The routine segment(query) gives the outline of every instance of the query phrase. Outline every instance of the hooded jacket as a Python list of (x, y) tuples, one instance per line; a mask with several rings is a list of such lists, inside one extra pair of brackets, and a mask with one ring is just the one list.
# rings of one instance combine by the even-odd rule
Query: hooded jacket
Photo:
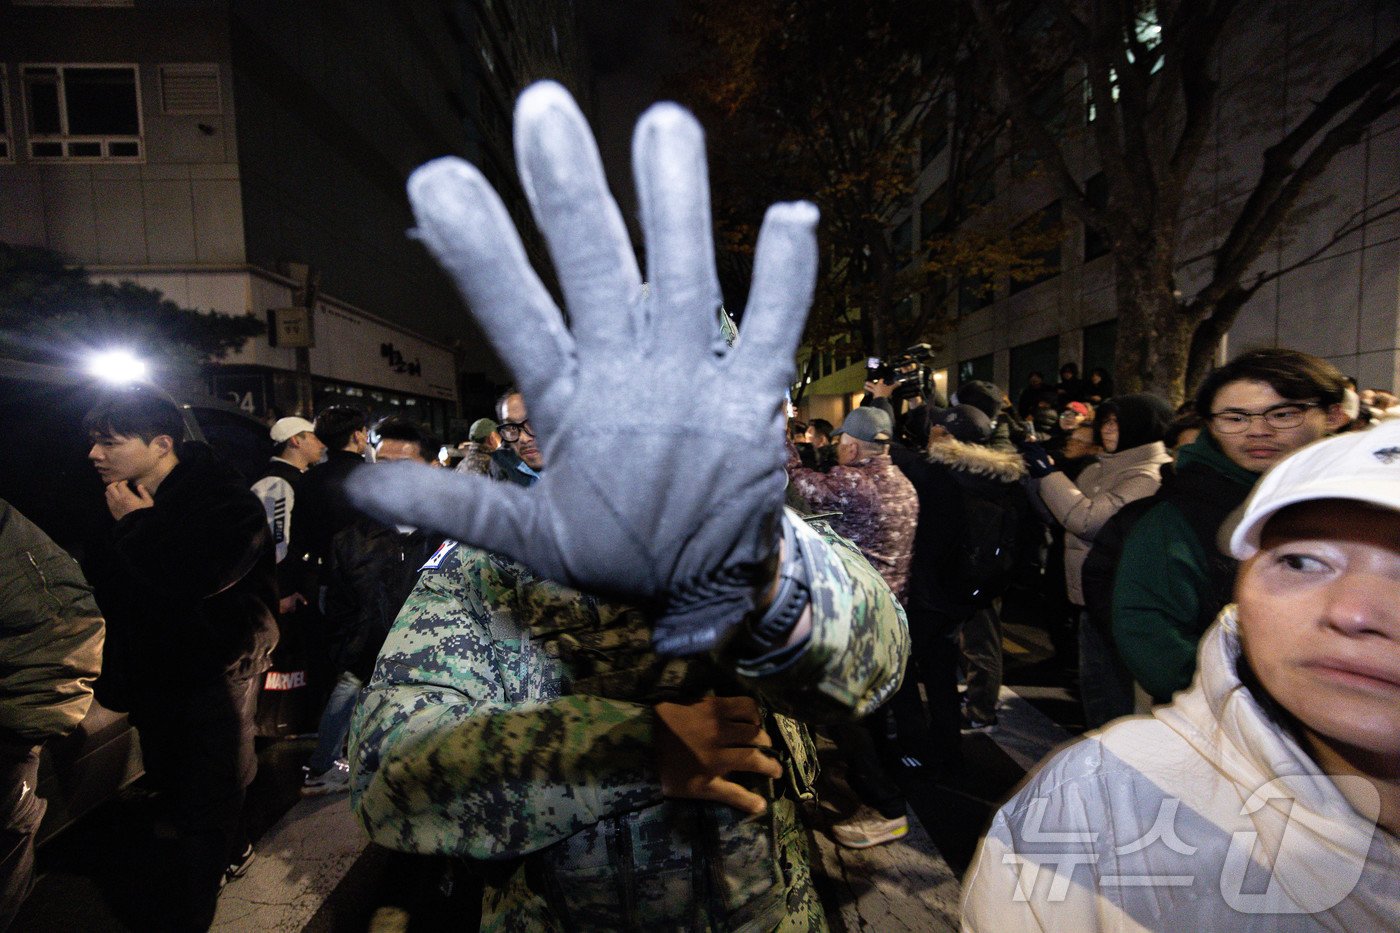
[(1400, 840), (1375, 825), (1375, 814), (1357, 812), (1369, 785), (1352, 778), (1347, 797), (1319, 768), (1282, 723), (1269, 698), (1259, 696), (1239, 678), (1240, 641), (1232, 605), (1201, 641), (1199, 672), (1191, 688), (1152, 716), (1127, 718), (1089, 735), (1050, 758), (996, 814), (964, 883), (963, 931), (1100, 931), (1229, 930), (1233, 933), (1388, 930), (1400, 915)]
[(930, 443), (924, 456), (901, 454), (898, 463), (914, 483), (919, 495), (919, 518), (907, 605), (910, 610), (937, 612), (956, 617), (966, 616), (974, 607), (960, 603), (944, 586), (945, 575), (957, 564), (955, 556), (967, 537), (961, 487), (982, 485), (989, 487), (1019, 483), (1026, 475), (1026, 467), (1020, 455), (948, 438)]
[(1113, 587), (1112, 610), (1113, 639), (1132, 676), (1158, 702), (1168, 702), (1174, 692), (1187, 688), (1194, 672), (1198, 640), (1230, 597), (1237, 563), (1222, 553), (1214, 539), (1204, 540), (1196, 528), (1218, 528), (1234, 509), (1244, 502), (1259, 476), (1230, 461), (1207, 430), (1180, 451), (1170, 493), (1137, 521), (1124, 543)]
[[(1052, 473), (1038, 481), (1039, 495), (1053, 516), (1065, 529), (1065, 573), (1067, 594), (1074, 605), (1082, 607), (1085, 603), (1081, 581), (1081, 568), (1095, 537), (1104, 524), (1127, 503), (1154, 494), (1159, 487), (1161, 466), (1172, 461), (1161, 440), (1172, 413), (1165, 400), (1143, 394), (1120, 397), (1102, 405), (1099, 417), (1115, 414), (1119, 425), (1119, 442), (1117, 452), (1099, 454), (1096, 462), (1085, 468), (1074, 483), (1062, 473)], [(1098, 441), (1100, 431), (1096, 424), (1095, 433)]]

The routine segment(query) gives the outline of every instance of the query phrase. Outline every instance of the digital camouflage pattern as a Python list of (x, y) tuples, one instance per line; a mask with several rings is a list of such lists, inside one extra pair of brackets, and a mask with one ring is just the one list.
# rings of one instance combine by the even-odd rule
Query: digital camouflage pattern
[(482, 442), (469, 441), (464, 449), (464, 456), (456, 468), (456, 472), (488, 475), (491, 462), (490, 452)]
[(832, 467), (826, 474), (803, 466), (795, 448), (789, 444), (787, 467), (792, 489), (815, 510), (840, 512), (831, 522), (837, 532), (854, 543), (880, 574), (901, 602), (905, 598), (912, 561), (914, 537), (918, 520), (918, 497), (913, 485), (893, 463), (888, 453)]
[[(491, 863), (481, 929), (499, 931), (598, 929), (819, 930), (826, 925), (811, 880), (796, 801), (811, 798), (817, 762), (807, 729), (783, 713), (814, 722), (858, 718), (882, 704), (899, 685), (908, 648), (904, 614), (881, 579), (854, 547), (821, 525), (809, 527), (788, 512), (801, 537), (813, 593), (813, 636), (795, 664), (773, 671), (732, 658), (661, 658), (652, 651), (650, 623), (645, 615), (539, 579), (519, 563), (459, 545), (431, 559), (395, 624), (356, 711), (351, 733), (352, 806), (375, 842), (400, 850), (447, 854)], [(750, 774), (748, 785), (773, 802), (763, 816), (751, 819), (724, 805), (662, 798), (654, 760), (652, 704), (663, 701), (690, 701), (711, 693), (757, 697), (785, 772), (778, 783)]]

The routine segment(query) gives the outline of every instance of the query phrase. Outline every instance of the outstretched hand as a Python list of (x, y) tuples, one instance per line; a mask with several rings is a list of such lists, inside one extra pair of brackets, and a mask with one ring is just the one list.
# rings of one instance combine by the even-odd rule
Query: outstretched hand
[(482, 328), (522, 389), (545, 461), (542, 479), (529, 489), (410, 464), (392, 464), (356, 472), (347, 487), (357, 505), (381, 519), (433, 529), (519, 560), (547, 578), (582, 589), (644, 603), (656, 609), (655, 644), (663, 653), (692, 654), (717, 648), (774, 579), (785, 480), (783, 394), (795, 376), (794, 356), (816, 280), (816, 208), (803, 202), (771, 206), (758, 238), (754, 276), (741, 337), (731, 349), (721, 337), (717, 319), (721, 300), (714, 260), (703, 135), (695, 119), (674, 104), (656, 104), (641, 117), (633, 139), (633, 160), (648, 266), (645, 287), (617, 205), (609, 193), (592, 134), (564, 88), (546, 81), (526, 89), (515, 110), (515, 144), (521, 184), (552, 255), (569, 323), (530, 266), (506, 209), (479, 171), (459, 159), (439, 159), (416, 170), (408, 185), (420, 237), (453, 277)]

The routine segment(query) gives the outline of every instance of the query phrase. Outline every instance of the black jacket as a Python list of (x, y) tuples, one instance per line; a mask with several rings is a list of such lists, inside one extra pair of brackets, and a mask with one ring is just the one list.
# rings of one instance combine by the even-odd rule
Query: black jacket
[(88, 584), (74, 560), (6, 501), (0, 499), (0, 749), (8, 760), (13, 750), (25, 752), (36, 743), (71, 732), (83, 719), (92, 701), (92, 682), (100, 671), (104, 625)]
[(264, 510), (238, 473), (203, 444), (182, 443), (177, 451), (179, 462), (155, 491), (153, 507), (134, 510), (110, 527), (85, 553), (83, 568), (108, 623), (103, 675), (98, 684), (98, 699), (109, 707), (132, 712), (134, 719), (163, 717), (177, 713), (180, 696), (222, 680), (241, 680), (267, 670), (277, 638), (273, 615), (276, 603), (275, 562)]
[(522, 470), (524, 463), (518, 455), (511, 449), (502, 446), (490, 454), (490, 463), (488, 467), (488, 474), (492, 479), (509, 482), (526, 487), (532, 486), (537, 480), (535, 476)]
[(425, 535), (423, 531), (402, 532), (363, 517), (342, 530), (334, 537), (326, 579), (326, 619), (330, 635), (330, 657), (337, 671), (348, 671), (367, 684), (377, 657), (397, 614), (414, 586), (418, 572), (444, 541), (442, 535)]
[(361, 515), (351, 504), (344, 492), (345, 483), (351, 471), (365, 464), (363, 456), (344, 450), (335, 450), (328, 453), (326, 461), (312, 468), (303, 476), (297, 492), (296, 529), (298, 549), (309, 555), (310, 563), (323, 565), (328, 561), (332, 540), (336, 534), (357, 519)]
[(928, 454), (895, 445), (891, 446), (891, 458), (914, 486), (919, 498), (919, 518), (915, 536), (913, 557), (905, 605), (910, 612), (936, 612), (961, 618), (977, 607), (963, 604), (948, 593), (943, 581), (950, 568), (956, 566), (956, 554), (967, 536), (962, 492), (957, 473), (961, 474), (964, 482), (993, 485), (1018, 483), (1026, 469), (1022, 457), (982, 446), (951, 441), (930, 445)]

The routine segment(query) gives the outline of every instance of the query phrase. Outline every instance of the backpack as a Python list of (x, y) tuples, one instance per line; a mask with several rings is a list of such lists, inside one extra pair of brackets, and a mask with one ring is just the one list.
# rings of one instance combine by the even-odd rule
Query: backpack
[(1230, 512), (1242, 502), (1249, 492), (1233, 486), (1212, 471), (1194, 470), (1183, 475), (1164, 469), (1162, 486), (1154, 495), (1129, 502), (1107, 521), (1096, 536), (1081, 568), (1081, 586), (1090, 622), (1110, 647), (1114, 644), (1112, 632), (1112, 600), (1117, 567), (1127, 540), (1138, 521), (1159, 504), (1173, 502), (1184, 517), (1208, 556), (1207, 563), (1210, 591), (1201, 595), (1204, 610), (1210, 619), (1231, 600), (1237, 562), (1217, 547), (1217, 534)]
[(972, 606), (983, 606), (1002, 595), (1015, 578), (1023, 538), (1022, 529), (1027, 520), (1025, 494), (1018, 483), (996, 483), (955, 470), (965, 520), (963, 538), (944, 584), (945, 592), (957, 602)]

